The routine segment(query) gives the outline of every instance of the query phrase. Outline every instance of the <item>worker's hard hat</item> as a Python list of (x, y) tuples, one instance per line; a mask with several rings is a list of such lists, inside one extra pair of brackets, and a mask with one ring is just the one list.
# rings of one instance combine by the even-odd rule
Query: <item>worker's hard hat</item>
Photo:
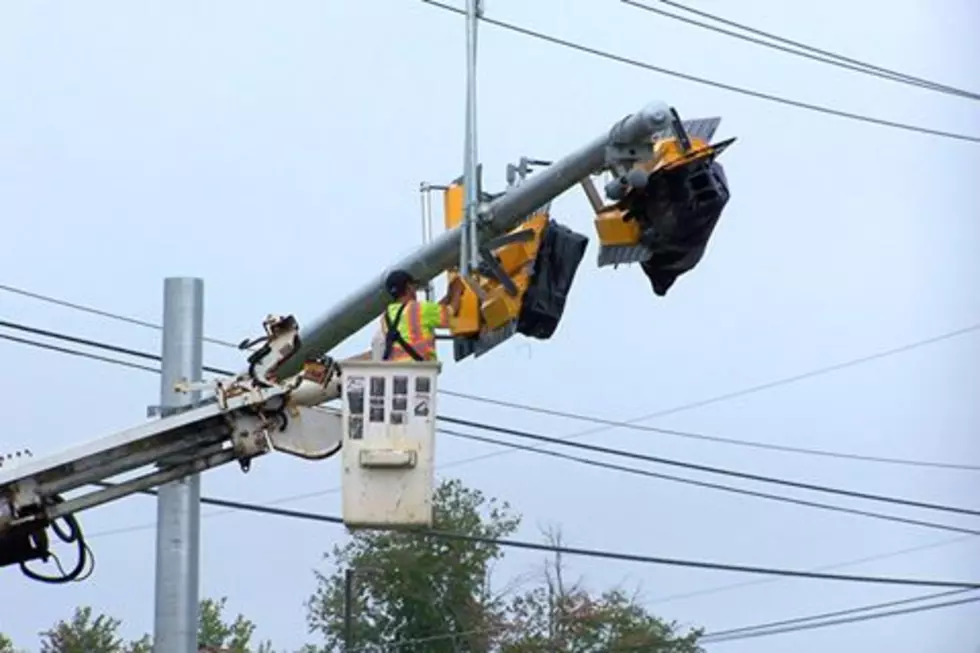
[(403, 294), (409, 285), (419, 285), (418, 280), (411, 274), (405, 270), (397, 269), (388, 274), (385, 281), (385, 289), (392, 297), (398, 297)]

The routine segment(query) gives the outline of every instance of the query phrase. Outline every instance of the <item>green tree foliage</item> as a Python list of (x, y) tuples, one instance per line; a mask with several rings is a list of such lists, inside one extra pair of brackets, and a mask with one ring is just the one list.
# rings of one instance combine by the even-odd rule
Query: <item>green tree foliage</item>
[[(581, 581), (567, 583), (561, 555), (557, 554), (546, 565), (543, 583), (513, 598), (508, 611), (509, 621), (501, 636), (500, 653), (702, 653), (697, 643), (702, 631), (692, 631), (684, 635), (678, 634), (676, 624), (666, 622), (650, 614), (630, 596), (618, 589), (608, 590), (596, 596), (585, 589)], [(560, 532), (548, 533), (551, 544), (557, 548), (561, 543)]]
[(4, 634), (0, 633), (0, 653), (16, 653), (12, 640)]
[[(307, 603), (309, 629), (323, 636), (327, 651), (342, 650), (344, 636), (345, 572), (353, 570), (353, 630), (355, 650), (376, 650), (380, 645), (452, 633), (475, 633), (468, 636), (431, 640), (399, 646), (400, 653), (464, 653), (489, 651), (491, 639), (488, 634), (505, 618), (503, 597), (495, 595), (490, 584), (490, 565), (503, 555), (499, 545), (472, 541), (459, 541), (404, 532), (380, 531), (358, 531), (344, 547), (335, 547), (329, 556), (337, 567), (331, 576), (316, 571), (317, 588)], [(486, 498), (478, 491), (466, 488), (457, 480), (448, 480), (438, 486), (433, 497), (435, 529), (489, 538), (507, 537), (517, 529), (519, 521), (507, 504)]]
[(119, 635), (120, 620), (101, 614), (93, 618), (93, 611), (91, 607), (85, 606), (76, 609), (70, 620), (61, 620), (48, 630), (41, 633), (40, 653), (150, 653), (151, 649), (148, 636), (127, 643)]
[[(310, 630), (323, 636), (325, 647), (308, 649), (308, 653), (343, 651), (345, 571), (355, 569), (352, 602), (353, 648), (360, 653), (380, 651), (396, 643), (402, 653), (703, 653), (697, 643), (700, 631), (679, 634), (677, 626), (650, 615), (636, 599), (617, 589), (594, 594), (579, 582), (567, 584), (560, 555), (548, 562), (542, 581), (519, 593), (492, 593), (489, 576), (493, 562), (503, 556), (499, 545), (471, 540), (452, 540), (408, 532), (357, 531), (347, 545), (334, 548), (331, 556), (336, 567), (330, 575), (316, 572), (317, 588), (307, 604)], [(463, 486), (459, 481), (443, 482), (434, 495), (435, 530), (485, 538), (503, 538), (515, 532), (521, 520), (509, 507)], [(549, 534), (552, 545), (560, 545), (560, 534)]]
[[(62, 620), (41, 634), (41, 653), (152, 653), (152, 639), (148, 634), (137, 640), (125, 642), (119, 634), (121, 621), (103, 614), (95, 616), (91, 607), (77, 608), (69, 621)], [(228, 623), (224, 618), (226, 598), (218, 600), (206, 599), (201, 601), (198, 634), (200, 648), (228, 653), (273, 653), (272, 643), (264, 642), (254, 647), (251, 640), (256, 629), (255, 624), (240, 614)], [(0, 653), (16, 653), (9, 640), (0, 635)]]
[(230, 653), (272, 653), (272, 646), (270, 642), (261, 642), (256, 649), (252, 647), (251, 640), (256, 629), (255, 624), (240, 613), (230, 623), (225, 621), (223, 614), (227, 600), (225, 596), (218, 600), (206, 599), (201, 602), (200, 607), (198, 638), (200, 648), (217, 650)]

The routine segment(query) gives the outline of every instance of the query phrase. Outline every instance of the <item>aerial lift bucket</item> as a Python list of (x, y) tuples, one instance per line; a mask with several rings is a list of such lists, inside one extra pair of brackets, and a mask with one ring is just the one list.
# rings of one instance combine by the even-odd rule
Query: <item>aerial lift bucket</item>
[(427, 527), (433, 523), (434, 457), (437, 381), (441, 367), (439, 362), (348, 360), (341, 362), (343, 439), (342, 456), (343, 521), (350, 528)]

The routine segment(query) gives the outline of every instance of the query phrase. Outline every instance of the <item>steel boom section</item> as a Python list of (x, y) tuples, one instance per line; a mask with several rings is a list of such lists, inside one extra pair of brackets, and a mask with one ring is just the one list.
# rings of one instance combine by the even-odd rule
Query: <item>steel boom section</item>
[[(607, 168), (607, 151), (610, 146), (626, 146), (643, 142), (669, 123), (670, 113), (668, 105), (657, 101), (619, 121), (609, 130), (584, 147), (550, 165), (486, 205), (481, 212), (480, 238), (497, 236), (515, 227), (523, 217), (566, 191), (590, 175)], [(387, 271), (354, 292), (317, 320), (309, 324), (301, 333), (301, 345), (279, 370), (280, 377), (285, 378), (300, 371), (303, 361), (326, 353), (375, 319), (383, 311), (387, 300), (382, 286)], [(423, 285), (446, 270), (459, 264), (462, 229), (457, 227), (442, 234), (390, 268), (409, 270)]]

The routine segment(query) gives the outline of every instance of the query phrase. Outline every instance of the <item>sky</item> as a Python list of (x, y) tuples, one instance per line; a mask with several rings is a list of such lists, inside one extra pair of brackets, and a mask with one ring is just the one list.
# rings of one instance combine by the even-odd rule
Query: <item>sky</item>
[[(460, 17), (414, 0), (296, 0), (286, 3), (93, 0), (85, 3), (11, 2), (0, 4), (0, 201), (4, 243), (0, 283), (152, 321), (160, 320), (164, 276), (204, 278), (206, 335), (233, 341), (259, 334), (266, 313), (291, 313), (308, 322), (420, 245), (418, 183), (449, 181), (461, 172), (464, 107), (464, 25)], [(446, 365), (440, 383), (447, 389), (622, 421), (948, 332), (980, 322), (976, 276), (980, 198), (969, 185), (980, 162), (980, 146), (814, 113), (676, 79), (485, 26), (479, 36), (479, 152), (491, 191), (504, 186), (504, 166), (521, 156), (555, 159), (582, 146), (649, 101), (665, 100), (687, 117), (723, 116), (719, 137), (739, 137), (723, 157), (733, 196), (700, 266), (657, 299), (638, 268), (597, 269), (589, 205), (579, 190), (569, 191), (552, 205), (554, 219), (592, 237), (559, 330), (550, 341), (512, 340), (484, 358)], [(956, 534), (720, 493), (519, 452), (468, 464), (451, 464), (501, 448), (440, 437), (439, 471), (512, 503), (525, 517), (519, 536), (540, 539), (542, 526), (559, 524), (569, 545), (760, 566), (811, 569), (874, 557), (840, 570), (847, 573), (980, 580), (980, 543)], [(980, 404), (975, 399), (980, 336), (966, 335), (822, 376), (647, 421), (649, 425), (777, 444), (980, 465)], [(862, 75), (767, 50), (605, 0), (523, 3), (516, 0), (486, 0), (487, 15), (675, 70), (856, 113), (980, 136), (980, 111), (973, 101)], [(698, 8), (885, 67), (977, 91), (976, 7), (970, 0), (912, 0), (806, 3), (701, 1)], [(257, 622), (259, 636), (293, 650), (308, 640), (304, 607), (323, 553), (346, 537), (338, 526), (203, 508), (201, 596), (221, 597)], [(0, 341), (7, 410), (0, 451), (28, 448), (41, 456), (140, 423), (160, 395), (157, 376)], [(921, 589), (796, 579), (733, 587), (756, 576), (575, 557), (569, 570), (592, 588), (628, 587), (662, 617), (718, 630), (916, 596)], [(39, 632), (83, 603), (122, 619), (128, 637), (152, 631), (155, 504), (152, 498), (133, 497), (82, 515), (98, 568), (85, 583), (50, 587), (23, 579), (15, 568), (0, 570), (0, 630), (30, 648)], [(594, 433), (581, 441), (804, 481), (977, 508), (976, 473), (907, 467), (774, 452), (619, 428)], [(974, 653), (980, 645), (980, 607), (976, 605), (705, 647), (712, 653), (819, 653), (837, 649)], [(339, 514), (339, 463), (266, 456), (244, 477), (236, 466), (209, 472), (202, 481), (204, 495)], [(156, 352), (159, 333), (0, 292), (1, 318)], [(588, 424), (444, 397), (441, 413), (565, 437)], [(850, 506), (977, 528), (976, 519), (851, 501)], [(540, 569), (541, 555), (512, 550), (498, 571), (502, 580)], [(242, 360), (235, 350), (207, 345), (207, 364), (238, 369)], [(366, 329), (336, 349), (337, 356), (364, 350), (371, 336)]]

